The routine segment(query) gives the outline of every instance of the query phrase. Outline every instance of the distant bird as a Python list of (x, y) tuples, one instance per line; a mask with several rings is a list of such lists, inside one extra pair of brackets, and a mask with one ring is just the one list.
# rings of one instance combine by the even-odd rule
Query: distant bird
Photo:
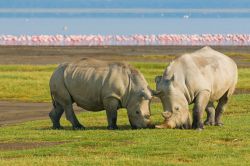
[(65, 25), (63, 28), (64, 31), (67, 31), (68, 29), (67, 25), (66, 27)]

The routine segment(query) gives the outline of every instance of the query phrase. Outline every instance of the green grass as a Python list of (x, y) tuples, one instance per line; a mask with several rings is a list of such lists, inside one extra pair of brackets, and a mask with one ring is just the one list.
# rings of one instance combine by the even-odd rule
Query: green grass
[[(193, 130), (163, 129), (154, 129), (132, 130), (131, 131), (125, 109), (119, 110), (118, 117), (118, 125), (121, 130), (113, 131), (106, 130), (107, 125), (105, 112), (83, 112), (77, 115), (79, 121), (85, 125), (86, 130), (82, 131), (77, 131), (71, 130), (71, 124), (66, 120), (64, 114), (61, 121), (65, 129), (63, 130), (50, 130), (51, 123), (49, 119), (45, 120), (32, 121), (20, 124), (5, 126), (0, 127), (0, 143), (15, 143), (19, 144), (33, 142), (33, 143), (48, 142), (61, 142), (61, 144), (52, 146), (43, 146), (38, 148), (18, 150), (0, 150), (0, 165), (83, 165), (209, 165), (249, 165), (250, 159), (250, 128), (249, 123), (250, 115), (249, 111), (250, 105), (250, 94), (239, 94), (233, 96), (223, 117), (224, 127), (207, 127), (203, 132), (198, 132)], [(0, 68), (0, 100), (38, 101), (43, 102), (50, 101), (48, 86), (48, 81), (52, 72), (57, 65), (39, 66), (14, 66), (2, 65)], [(154, 89), (154, 76), (162, 73), (165, 67), (165, 63), (151, 63), (133, 62), (132, 64), (144, 74), (150, 85)], [(239, 82), (238, 87), (247, 89), (250, 88), (248, 83), (250, 79), (250, 69), (239, 69)], [(159, 124), (163, 121), (161, 115), (162, 107), (160, 103), (152, 103), (151, 107), (152, 113), (152, 119), (154, 123)]]
[(1, 65), (0, 68), (0, 81), (1, 79), (0, 88), (0, 100), (11, 100), (39, 102), (46, 102), (50, 100), (49, 91), (49, 80), (51, 75), (53, 71), (56, 67), (56, 65), (37, 66), (25, 65)]
[[(153, 129), (131, 130), (129, 126), (125, 110), (119, 110), (118, 125), (121, 129), (117, 131), (110, 131), (106, 130), (106, 119), (105, 112), (94, 113), (90, 112), (81, 113), (77, 115), (80, 121), (88, 128), (84, 131), (72, 131), (69, 122), (62, 118), (62, 125), (65, 126), (65, 130), (52, 130), (49, 128), (51, 124), (49, 120), (32, 121), (12, 126), (1, 127), (0, 130), (1, 135), (0, 140), (1, 143), (45, 142), (63, 142), (63, 144), (53, 146), (22, 150), (8, 150), (0, 152), (0, 165), (94, 165), (167, 165), (207, 165), (207, 163), (215, 165), (248, 165), (250, 158), (250, 133), (249, 122), (250, 116), (248, 109), (250, 105), (249, 101), (250, 95), (235, 95), (231, 100), (230, 104), (223, 118), (225, 126), (221, 127), (207, 127), (203, 132), (198, 132), (193, 130), (163, 129)], [(161, 107), (160, 103), (153, 103), (152, 108), (152, 118), (155, 123), (159, 123), (163, 120), (160, 116)]]
[[(24, 101), (41, 102), (48, 102), (51, 100), (48, 85), (50, 77), (53, 71), (56, 67), (56, 65), (30, 66), (32, 65), (0, 65), (0, 100)], [(163, 63), (151, 62), (131, 62), (131, 64), (141, 71), (152, 88), (155, 89), (154, 79), (156, 75), (161, 75), (163, 72), (167, 64)], [(239, 68), (239, 79), (238, 83), (237, 88), (245, 90), (250, 90), (250, 86), (249, 82), (250, 78), (250, 69), (246, 68)]]
[(250, 82), (249, 84), (250, 78), (250, 69), (248, 68), (241, 68), (243, 69), (239, 69), (239, 73), (238, 74), (239, 78), (237, 87), (241, 89), (250, 89)]
[(232, 57), (236, 56), (244, 58), (249, 59), (250, 55), (249, 53), (239, 53), (229, 52), (224, 53), (228, 56)]

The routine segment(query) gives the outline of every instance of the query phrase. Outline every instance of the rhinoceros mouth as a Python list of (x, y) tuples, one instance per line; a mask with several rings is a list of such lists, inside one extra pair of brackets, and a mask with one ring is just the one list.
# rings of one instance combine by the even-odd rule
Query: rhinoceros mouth
[(161, 129), (166, 128), (171, 129), (176, 127), (176, 124), (172, 121), (168, 120), (170, 119), (165, 119), (163, 123), (159, 125), (156, 125), (155, 128), (157, 128)]
[(145, 125), (141, 126), (136, 126), (135, 124), (131, 123), (131, 122), (129, 119), (131, 126), (131, 128), (134, 129), (140, 129), (151, 128), (155, 128), (155, 127), (154, 123), (153, 125), (150, 119), (145, 119), (144, 121)]
[(162, 129), (175, 129), (173, 128), (178, 129), (189, 129), (190, 128), (189, 125), (185, 124), (179, 126), (173, 125), (175, 124), (164, 123), (163, 124), (157, 125), (156, 124), (155, 128)]
[(188, 116), (181, 114), (177, 114), (170, 111), (165, 111), (161, 113), (163, 114), (162, 115), (164, 119), (163, 123), (159, 125), (156, 125), (156, 128), (169, 128), (186, 129), (190, 129), (191, 127), (190, 116), (189, 111), (187, 115)]
[(154, 128), (164, 129), (162, 128), (175, 129), (173, 128), (180, 129), (189, 129), (191, 128), (191, 124), (189, 120), (189, 118), (184, 122), (179, 122), (174, 119), (170, 118), (173, 116), (169, 116), (169, 113), (167, 117), (165, 115), (164, 117), (165, 119), (162, 124), (154, 126), (156, 127)]

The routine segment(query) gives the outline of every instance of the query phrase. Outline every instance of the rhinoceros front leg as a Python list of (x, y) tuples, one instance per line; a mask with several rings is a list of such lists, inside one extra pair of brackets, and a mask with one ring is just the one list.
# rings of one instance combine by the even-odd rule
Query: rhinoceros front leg
[(222, 97), (219, 101), (215, 111), (215, 125), (220, 126), (224, 125), (223, 124), (221, 121), (221, 119), (222, 113), (223, 113), (228, 102), (228, 98), (227, 93), (226, 94), (222, 96)]
[(195, 101), (193, 111), (193, 119), (192, 128), (200, 130), (204, 129), (203, 128), (203, 123), (202, 121), (203, 111), (206, 107), (209, 101), (210, 95), (209, 91), (204, 90), (204, 91), (199, 92), (199, 93), (196, 98)]
[(115, 98), (108, 98), (104, 100), (104, 105), (106, 112), (108, 124), (107, 129), (112, 130), (118, 129), (117, 124), (117, 110), (119, 105), (119, 101)]
[(215, 123), (215, 108), (213, 104), (213, 102), (209, 102), (205, 110), (206, 110), (207, 114), (207, 118), (204, 123), (206, 125), (214, 125)]
[(66, 119), (70, 121), (73, 127), (73, 129), (77, 129), (76, 130), (80, 129), (84, 129), (86, 128), (82, 125), (80, 123), (76, 117), (74, 112), (73, 109), (72, 104), (70, 104), (65, 106), (64, 107), (65, 112), (66, 116)]

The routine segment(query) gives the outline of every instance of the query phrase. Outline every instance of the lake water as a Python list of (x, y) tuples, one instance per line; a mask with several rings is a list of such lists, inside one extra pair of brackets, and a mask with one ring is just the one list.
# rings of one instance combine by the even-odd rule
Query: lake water
[(250, 18), (89, 18), (81, 17), (79, 18), (0, 18), (0, 35), (10, 34), (13, 35), (23, 35), (46, 34), (50, 35), (59, 34), (67, 35), (74, 34), (99, 34), (106, 35), (110, 34), (112, 35), (117, 34), (121, 35), (140, 34), (208, 34), (227, 34), (231, 33), (244, 34), (250, 34)]

